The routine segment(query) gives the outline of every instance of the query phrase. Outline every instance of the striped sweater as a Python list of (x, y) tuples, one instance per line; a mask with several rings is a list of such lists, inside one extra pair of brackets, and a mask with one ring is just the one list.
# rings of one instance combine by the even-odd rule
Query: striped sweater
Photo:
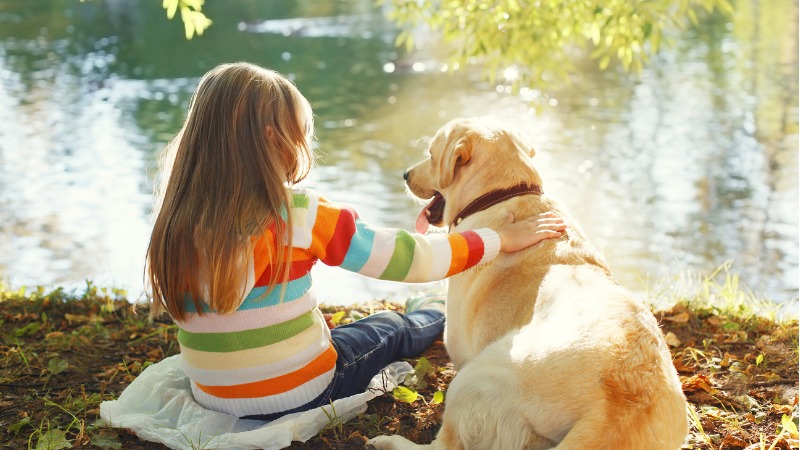
[(398, 229), (374, 227), (362, 221), (352, 209), (334, 204), (310, 189), (294, 189), (290, 208), (293, 230), (290, 275), (281, 299), (281, 285), (265, 296), (272, 268), (268, 256), (275, 243), (275, 236), (269, 231), (255, 239), (255, 249), (248, 262), (247, 294), (240, 306), (232, 314), (218, 315), (204, 304), (204, 314), (198, 314), (193, 303), (187, 300), (187, 319), (177, 322), (184, 371), (191, 381), (191, 387), (196, 401), (206, 408), (239, 416), (278, 413), (304, 405), (321, 395), (333, 378), (337, 355), (313, 290), (310, 273), (312, 266), (318, 261), (343, 268), (369, 277), (407, 282), (428, 282), (442, 279), (494, 258), (499, 251), (500, 237), (489, 228), (459, 233), (426, 235), (409, 233)]

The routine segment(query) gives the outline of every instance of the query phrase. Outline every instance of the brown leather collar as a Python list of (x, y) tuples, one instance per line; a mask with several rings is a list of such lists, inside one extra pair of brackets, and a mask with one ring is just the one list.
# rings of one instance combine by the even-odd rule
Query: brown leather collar
[(520, 184), (513, 187), (491, 191), (478, 197), (463, 209), (454, 219), (451, 226), (456, 226), (469, 216), (476, 213), (484, 210), (496, 204), (511, 198), (521, 195), (531, 194), (538, 195), (544, 195), (541, 186), (534, 184)]

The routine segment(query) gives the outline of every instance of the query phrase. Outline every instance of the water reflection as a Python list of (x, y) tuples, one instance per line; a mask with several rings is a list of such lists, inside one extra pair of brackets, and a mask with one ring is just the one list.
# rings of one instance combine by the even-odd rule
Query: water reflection
[[(545, 188), (563, 199), (604, 252), (624, 285), (643, 290), (646, 281), (690, 270), (708, 274), (729, 259), (748, 285), (775, 300), (796, 299), (798, 282), (797, 4), (767, 9), (754, 2), (739, 2), (733, 23), (712, 19), (677, 41), (677, 47), (658, 56), (639, 78), (595, 70), (590, 63), (570, 87), (545, 96), (528, 89), (521, 98), (470, 73), (443, 74), (435, 42), (407, 55), (393, 47), (395, 31), (371, 1), (211, 2), (205, 6), (214, 23), (203, 38), (185, 42), (180, 24), (166, 21), (157, 2), (41, 0), (24, 2), (0, 2), (0, 276), (14, 284), (82, 284), (84, 279), (136, 289), (140, 284), (144, 251), (150, 226), (150, 196), (157, 152), (181, 125), (191, 92), (204, 71), (222, 62), (247, 59), (288, 74), (311, 101), (317, 115), (320, 166), (308, 183), (336, 200), (354, 205), (365, 220), (410, 229), (420, 207), (404, 193), (401, 171), (421, 157), (426, 141), (444, 121), (457, 116), (494, 114), (524, 129), (536, 142), (538, 166), (545, 176)], [(362, 301), (377, 296), (398, 299), (414, 288), (319, 268), (316, 273), (324, 300), (336, 302)]]

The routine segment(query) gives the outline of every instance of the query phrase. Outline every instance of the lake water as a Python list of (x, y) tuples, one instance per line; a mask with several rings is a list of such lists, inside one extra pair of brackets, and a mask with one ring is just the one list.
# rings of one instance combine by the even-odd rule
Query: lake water
[[(569, 86), (513, 93), (503, 80), (489, 84), (477, 69), (448, 73), (436, 37), (420, 32), (421, 47), (408, 53), (393, 47), (397, 31), (373, 1), (244, 1), (206, 2), (205, 11), (215, 22), (202, 37), (186, 42), (180, 21), (167, 21), (158, 1), (114, 0), (0, 0), (0, 278), (10, 285), (81, 286), (87, 278), (98, 285), (128, 288), (134, 298), (141, 289), (144, 254), (151, 224), (151, 195), (158, 151), (182, 124), (190, 95), (203, 73), (219, 63), (245, 59), (277, 70), (291, 77), (315, 108), (320, 156), (318, 168), (308, 183), (336, 201), (352, 204), (363, 218), (376, 224), (412, 229), (420, 206), (405, 194), (402, 171), (423, 156), (425, 138), (453, 117), (491, 114), (513, 123), (533, 138), (546, 190), (564, 201), (604, 253), (621, 283), (640, 294), (653, 282), (687, 273), (709, 274), (726, 262), (757, 295), (779, 302), (796, 302), (798, 291), (798, 57), (797, 2), (736, 2), (736, 14), (730, 21), (716, 18), (682, 34), (638, 75), (625, 75), (619, 70), (598, 71), (593, 62), (579, 62), (580, 71)], [(314, 272), (323, 302), (344, 304), (379, 297), (398, 300), (419, 287), (366, 279), (340, 270), (321, 267)]]

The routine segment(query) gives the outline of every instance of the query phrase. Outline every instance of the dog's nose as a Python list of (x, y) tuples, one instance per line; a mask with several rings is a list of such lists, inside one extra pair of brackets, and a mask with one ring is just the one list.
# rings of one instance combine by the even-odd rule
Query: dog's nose
[(403, 174), (403, 179), (407, 181), (408, 180), (409, 172), (407, 169)]

